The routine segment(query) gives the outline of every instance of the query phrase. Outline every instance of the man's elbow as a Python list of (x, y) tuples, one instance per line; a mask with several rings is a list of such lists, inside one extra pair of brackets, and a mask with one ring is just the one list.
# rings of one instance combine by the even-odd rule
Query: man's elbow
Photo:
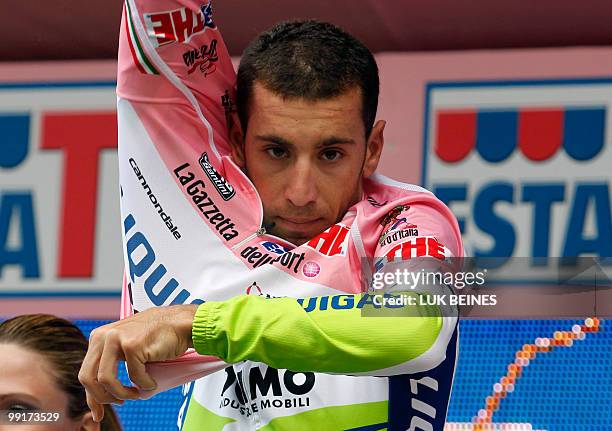
[(415, 367), (419, 370), (411, 372), (420, 372), (427, 371), (436, 367), (442, 363), (447, 358), (447, 351), (457, 325), (457, 317), (453, 316), (444, 316), (437, 319), (437, 330), (435, 336), (431, 337), (429, 347), (420, 356), (414, 359), (422, 359), (415, 362)]
[(399, 366), (395, 367), (390, 367), (386, 375), (403, 374), (409, 374), (427, 371), (432, 369), (444, 362), (447, 356), (447, 351), (457, 325), (457, 317), (443, 317), (433, 318), (431, 317), (423, 319), (417, 330), (406, 334), (407, 338), (402, 340), (398, 357), (408, 358)]

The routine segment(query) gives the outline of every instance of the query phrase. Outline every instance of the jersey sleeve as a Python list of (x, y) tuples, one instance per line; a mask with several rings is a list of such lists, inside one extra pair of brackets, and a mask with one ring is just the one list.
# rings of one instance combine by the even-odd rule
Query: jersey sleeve
[[(401, 289), (401, 295), (386, 295), (404, 299), (384, 302), (385, 295), (372, 291), (358, 295), (340, 295), (297, 299), (289, 298), (277, 298), (267, 299), (256, 296), (244, 295), (220, 302), (208, 302), (199, 306), (194, 322), (192, 334), (195, 349), (202, 354), (214, 355), (230, 363), (248, 360), (262, 362), (273, 367), (293, 370), (358, 375), (389, 376), (421, 372), (434, 368), (445, 359), (447, 346), (455, 329), (457, 318), (448, 310), (436, 305), (429, 305), (419, 298), (431, 293), (424, 285), (414, 289)], [(445, 226), (446, 221), (431, 211), (412, 207), (396, 210), (401, 218), (408, 216), (418, 227), (401, 241), (386, 243), (384, 235), (393, 226), (381, 225), (377, 260), (385, 259), (378, 272), (394, 262), (405, 267), (417, 261), (410, 258), (417, 255), (416, 246), (423, 243), (422, 255), (431, 255), (435, 261), (443, 262), (453, 254), (443, 243), (451, 243), (453, 248), (462, 242), (455, 237), (455, 230)], [(404, 244), (418, 244), (413, 247), (414, 253), (402, 252)], [(400, 259), (389, 259), (398, 253)], [(439, 285), (433, 290), (439, 293)]]
[[(225, 368), (228, 364), (219, 358), (212, 356), (198, 354), (194, 349), (190, 349), (179, 357), (173, 360), (169, 360), (161, 362), (152, 362), (146, 364), (146, 372), (156, 381), (156, 389), (148, 391), (141, 390), (141, 397), (147, 399), (158, 393), (165, 391), (205, 376)], [(121, 299), (120, 320), (134, 315), (131, 298), (131, 287), (127, 276), (124, 275)]]
[(235, 91), (235, 74), (231, 59), (218, 29), (213, 20), (211, 3), (188, 0), (125, 0), (120, 32), (117, 87), (118, 103), (118, 116), (121, 146), (121, 126), (133, 127), (131, 117), (124, 111), (133, 110), (153, 141), (159, 152), (171, 151), (190, 156), (192, 151), (210, 153), (211, 162), (217, 167), (221, 157), (229, 152), (226, 112), (231, 109)]
[[(221, 157), (229, 153), (226, 113), (231, 110), (234, 96), (235, 74), (231, 60), (220, 33), (213, 20), (211, 2), (189, 0), (125, 0), (120, 31), (117, 86), (118, 105), (117, 109), (119, 132), (119, 172), (122, 185), (131, 174), (128, 160), (135, 158), (168, 187), (174, 186), (171, 169), (163, 167), (165, 163), (151, 163), (151, 160), (197, 160), (205, 153), (208, 160), (217, 170), (222, 171)], [(227, 363), (215, 357), (199, 355), (192, 350), (175, 360), (148, 364), (146, 368), (157, 383), (157, 390), (143, 393), (144, 398), (227, 367)], [(134, 286), (129, 277), (124, 277), (121, 310), (121, 319), (131, 316), (134, 312), (132, 305), (132, 289), (143, 289)], [(122, 188), (121, 212), (124, 219), (129, 213), (142, 220), (146, 211), (128, 196), (124, 197)]]

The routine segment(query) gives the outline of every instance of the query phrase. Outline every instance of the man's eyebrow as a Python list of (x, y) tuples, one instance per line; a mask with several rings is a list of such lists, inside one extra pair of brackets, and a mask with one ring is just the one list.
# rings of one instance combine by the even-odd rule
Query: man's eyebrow
[[(339, 137), (333, 136), (324, 139), (318, 146), (323, 148), (325, 147), (342, 144), (355, 144), (355, 140), (351, 138)], [(289, 147), (293, 145), (291, 142), (279, 136), (275, 135), (256, 135), (255, 139), (269, 142)]]
[(286, 146), (288, 147), (293, 145), (289, 142), (289, 141), (279, 136), (275, 135), (256, 135), (255, 138), (257, 140), (265, 141), (281, 145)]
[(326, 147), (341, 144), (355, 144), (355, 141), (351, 138), (337, 137), (333, 136), (323, 140), (320, 145), (322, 147)]

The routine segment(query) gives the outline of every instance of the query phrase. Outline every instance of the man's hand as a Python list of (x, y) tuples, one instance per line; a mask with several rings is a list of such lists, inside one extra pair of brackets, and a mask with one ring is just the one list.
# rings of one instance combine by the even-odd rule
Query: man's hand
[[(96, 422), (101, 421), (104, 413), (103, 404), (114, 403), (122, 404), (125, 399), (140, 399), (139, 390), (152, 390), (156, 388), (156, 383), (146, 371), (145, 363), (173, 359), (179, 356), (192, 346), (192, 324), (198, 305), (180, 305), (168, 307), (152, 308), (128, 318), (95, 329), (90, 336), (90, 344), (79, 374), (79, 380), (86, 389), (87, 401)], [(122, 360), (126, 361), (129, 377), (136, 387), (123, 386), (117, 378), (117, 362)]]

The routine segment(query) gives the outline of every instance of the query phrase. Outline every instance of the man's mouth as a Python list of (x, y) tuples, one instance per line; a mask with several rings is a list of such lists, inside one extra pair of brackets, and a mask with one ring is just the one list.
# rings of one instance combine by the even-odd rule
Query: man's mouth
[(309, 218), (289, 217), (278, 217), (286, 221), (296, 224), (306, 224), (315, 222), (321, 219), (319, 218)]
[(279, 217), (278, 218), (284, 225), (292, 230), (295, 230), (301, 232), (308, 230), (313, 227), (321, 221), (321, 218), (309, 218), (287, 217)]

